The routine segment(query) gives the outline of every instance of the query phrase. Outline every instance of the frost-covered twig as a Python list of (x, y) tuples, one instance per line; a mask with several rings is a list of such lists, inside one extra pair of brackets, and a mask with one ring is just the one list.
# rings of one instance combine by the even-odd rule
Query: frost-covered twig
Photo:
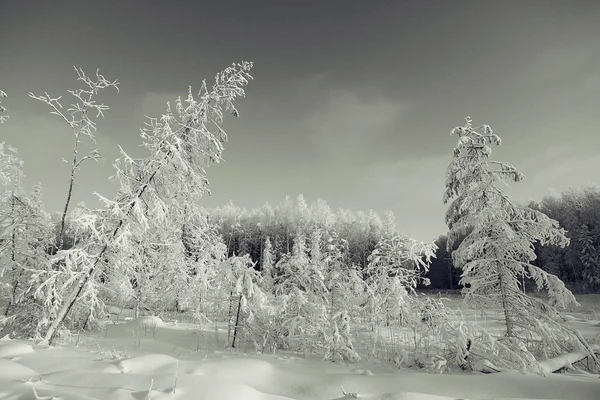
[(344, 398), (349, 398), (347, 399), (354, 398), (358, 398), (358, 396), (359, 396), (357, 392), (345, 392), (345, 391), (342, 385), (341, 388)]
[[(5, 122), (9, 119), (9, 116), (7, 115), (0, 115), (0, 124), (1, 124)], [(1, 90), (0, 91), (0, 98), (6, 98), (7, 96), (5, 92)], [(0, 113), (6, 111), (6, 108), (1, 105), (0, 104)], [(1, 100), (0, 103), (1, 104)]]

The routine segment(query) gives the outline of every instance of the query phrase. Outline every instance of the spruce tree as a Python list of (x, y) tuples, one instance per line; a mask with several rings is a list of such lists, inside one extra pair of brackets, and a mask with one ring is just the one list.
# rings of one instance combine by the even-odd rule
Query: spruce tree
[[(569, 329), (557, 308), (577, 304), (574, 296), (557, 277), (531, 264), (535, 257), (534, 242), (564, 246), (570, 243), (563, 230), (558, 226), (558, 222), (540, 212), (514, 203), (503, 189), (502, 184), (507, 180), (519, 183), (525, 176), (509, 163), (490, 160), (492, 145), (500, 146), (501, 140), (488, 126), (474, 127), (468, 117), (465, 125), (452, 130), (451, 135), (457, 135), (459, 139), (447, 171), (446, 189), (443, 201), (451, 203), (446, 214), (446, 222), (449, 228), (448, 245), (451, 249), (454, 241), (465, 232), (470, 232), (452, 254), (455, 266), (462, 269), (462, 282), (465, 300), (471, 305), (482, 310), (499, 311), (506, 326), (505, 335), (509, 342), (520, 347), (525, 344), (522, 360), (512, 360), (522, 365), (525, 359), (532, 360), (531, 354), (548, 356), (570, 350), (568, 338), (575, 344), (581, 337)], [(538, 288), (548, 290), (549, 303), (525, 294), (522, 287), (523, 278), (530, 278), (534, 280)]]

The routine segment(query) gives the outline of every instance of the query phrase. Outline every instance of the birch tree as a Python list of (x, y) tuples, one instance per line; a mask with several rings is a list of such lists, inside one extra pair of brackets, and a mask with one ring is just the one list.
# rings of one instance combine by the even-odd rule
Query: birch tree
[(56, 115), (65, 121), (72, 131), (74, 141), (71, 162), (63, 158), (63, 162), (70, 165), (70, 174), (66, 200), (62, 211), (58, 239), (59, 237), (58, 249), (62, 247), (66, 219), (74, 189), (77, 172), (79, 172), (82, 163), (88, 160), (100, 161), (102, 158), (97, 149), (93, 149), (84, 155), (80, 155), (82, 139), (87, 138), (94, 146), (96, 142), (95, 138), (96, 124), (90, 117), (90, 112), (96, 112), (96, 118), (102, 116), (110, 108), (103, 104), (97, 104), (94, 98), (100, 90), (111, 87), (119, 91), (117, 80), (109, 81), (96, 70), (96, 80), (92, 80), (82, 69), (74, 66), (79, 81), (83, 82), (86, 88), (67, 91), (79, 101), (67, 108), (66, 113), (62, 111), (63, 107), (59, 101), (63, 96), (53, 98), (47, 92), (42, 96), (29, 93), (30, 97), (45, 103), (52, 108), (51, 114)]

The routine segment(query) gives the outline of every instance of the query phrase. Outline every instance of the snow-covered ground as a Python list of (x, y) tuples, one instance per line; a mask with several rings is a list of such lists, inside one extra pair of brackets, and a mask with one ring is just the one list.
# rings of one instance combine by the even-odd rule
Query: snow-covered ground
[[(371, 361), (350, 365), (322, 361), (316, 358), (281, 353), (262, 355), (222, 350), (227, 333), (225, 325), (207, 326), (201, 331), (194, 324), (182, 322), (165, 322), (155, 317), (143, 317), (137, 320), (124, 320), (122, 315), (119, 324), (108, 324), (106, 330), (96, 335), (75, 336), (71, 342), (55, 348), (34, 348), (30, 342), (14, 340), (0, 340), (0, 399), (20, 400), (39, 399), (74, 400), (97, 399), (156, 399), (235, 400), (313, 399), (324, 400), (360, 398), (385, 400), (502, 399), (600, 400), (600, 379), (596, 376), (556, 374), (546, 377), (515, 372), (506, 372), (487, 375), (450, 372), (439, 374), (396, 368)], [(572, 325), (590, 339), (600, 333), (600, 323), (593, 313), (571, 313)], [(457, 306), (459, 301), (452, 299), (447, 306)]]

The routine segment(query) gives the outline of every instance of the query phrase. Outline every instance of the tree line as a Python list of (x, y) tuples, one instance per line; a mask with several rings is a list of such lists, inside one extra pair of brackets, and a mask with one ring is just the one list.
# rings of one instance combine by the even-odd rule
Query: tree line
[[(228, 256), (248, 254), (259, 271), (262, 267), (262, 254), (266, 237), (270, 240), (277, 261), (284, 255), (290, 253), (299, 231), (307, 238), (316, 231), (334, 234), (345, 241), (347, 248), (343, 254), (345, 263), (362, 272), (368, 267), (368, 258), (382, 237), (391, 237), (397, 229), (394, 214), (388, 210), (383, 217), (373, 210), (359, 211), (344, 209), (332, 210), (325, 200), (319, 199), (309, 205), (301, 194), (293, 201), (289, 196), (274, 206), (267, 204), (259, 208), (251, 210), (236, 206), (233, 202), (208, 210), (208, 215), (227, 245)], [(556, 275), (576, 292), (592, 292), (600, 289), (600, 185), (589, 184), (578, 188), (569, 189), (563, 193), (547, 195), (539, 202), (529, 202), (526, 206), (542, 212), (559, 223), (567, 232), (570, 243), (565, 247), (550, 245), (542, 246), (536, 242), (534, 264), (545, 271)], [(436, 251), (428, 270), (423, 272), (429, 283), (428, 287), (420, 283), (419, 288), (445, 290), (458, 290), (462, 288), (460, 280), (462, 271), (455, 266), (452, 255), (470, 231), (466, 231), (456, 238), (452, 248), (448, 249), (448, 238), (445, 233), (435, 239)], [(533, 290), (535, 285), (528, 285)]]

